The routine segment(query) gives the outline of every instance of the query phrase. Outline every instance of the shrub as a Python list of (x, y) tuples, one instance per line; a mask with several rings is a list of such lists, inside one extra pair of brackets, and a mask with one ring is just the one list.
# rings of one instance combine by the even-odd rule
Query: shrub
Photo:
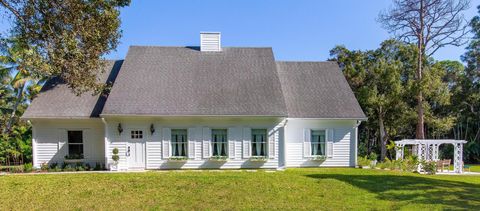
[(367, 156), (363, 157), (358, 157), (358, 160), (357, 160), (359, 167), (363, 168), (362, 167), (368, 166), (370, 165), (370, 161)]
[(42, 163), (40, 167), (41, 171), (48, 171), (49, 169), (49, 165), (46, 163)]
[(59, 166), (58, 163), (51, 163), (49, 167), (50, 169), (54, 169)]
[(9, 167), (9, 172), (12, 173), (23, 173), (24, 171), (24, 166), (22, 165), (18, 165), (20, 166), (13, 166)]
[(421, 164), (422, 170), (427, 174), (428, 174), (432, 175), (436, 173), (437, 169), (436, 162), (434, 161), (422, 161)]
[(93, 170), (90, 164), (88, 163), (85, 164), (85, 169), (86, 171), (90, 171)]
[(96, 163), (94, 169), (94, 170), (98, 171), (103, 170), (103, 168), (101, 164), (100, 163)]
[(374, 161), (372, 160), (377, 160), (378, 156), (375, 152), (371, 152), (369, 156), (368, 155), (368, 159)]
[(33, 168), (33, 167), (32, 163), (27, 163), (25, 164), (24, 164), (23, 168), (24, 172), (28, 172), (26, 173), (31, 172), (32, 172)]
[(68, 172), (72, 171), (76, 171), (76, 168), (71, 164), (64, 164), (63, 169), (62, 167), (63, 171)]
[(407, 158), (402, 160), (400, 166), (401, 164), (401, 169), (404, 171), (412, 172), (417, 171), (418, 167), (418, 157), (416, 156), (408, 156)]
[(112, 160), (116, 163), (114, 164), (118, 164), (118, 162), (120, 158), (118, 154), (119, 152), (118, 148), (114, 148), (112, 152), (113, 153), (112, 158)]

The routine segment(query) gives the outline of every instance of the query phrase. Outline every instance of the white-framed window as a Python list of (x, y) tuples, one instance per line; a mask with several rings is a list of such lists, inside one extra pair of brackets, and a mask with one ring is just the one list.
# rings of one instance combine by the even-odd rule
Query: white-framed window
[(131, 139), (143, 139), (143, 131), (141, 130), (132, 130), (131, 133)]
[(177, 157), (186, 157), (187, 155), (188, 140), (187, 137), (187, 130), (185, 129), (172, 129), (171, 132), (171, 142), (172, 152), (172, 156)]
[(267, 130), (265, 129), (252, 129), (251, 134), (252, 132), (252, 151), (251, 155), (254, 156), (267, 156)]
[(228, 144), (227, 129), (212, 129), (212, 156), (228, 156)]
[(77, 159), (83, 159), (84, 157), (83, 138), (83, 131), (79, 130), (69, 130), (68, 133), (68, 155), (70, 158)]
[(326, 154), (326, 130), (311, 130), (311, 155), (314, 156), (325, 156)]

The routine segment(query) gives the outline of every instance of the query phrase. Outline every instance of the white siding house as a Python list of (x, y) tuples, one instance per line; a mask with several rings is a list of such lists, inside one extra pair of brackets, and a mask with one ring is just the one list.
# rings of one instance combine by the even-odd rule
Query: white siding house
[(313, 167), (356, 166), (357, 128), (359, 123), (365, 116), (337, 64), (333, 62), (276, 62), (271, 48), (239, 48), (221, 47), (220, 33), (203, 33), (201, 47), (173, 47), (131, 46), (125, 60), (107, 62), (104, 73), (98, 79), (114, 85), (108, 95), (93, 95), (87, 93), (77, 97), (61, 80), (53, 79), (47, 82), (37, 98), (33, 100), (23, 117), (33, 124), (33, 162), (35, 167), (45, 164), (75, 162), (104, 165), (108, 168), (113, 163), (112, 156), (114, 148), (119, 150), (118, 170), (155, 169), (215, 169)]

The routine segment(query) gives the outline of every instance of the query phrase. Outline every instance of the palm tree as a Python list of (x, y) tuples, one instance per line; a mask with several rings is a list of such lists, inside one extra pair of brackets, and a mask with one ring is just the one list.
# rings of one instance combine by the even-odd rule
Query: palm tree
[(17, 45), (15, 39), (4, 40), (3, 54), (0, 58), (0, 63), (4, 66), (3, 70), (4, 78), (10, 78), (9, 83), (2, 83), (2, 90), (5, 90), (5, 93), (10, 92), (9, 96), (5, 96), (6, 102), (3, 109), (4, 113), (8, 113), (5, 126), (2, 130), (3, 134), (9, 133), (15, 120), (20, 114), (17, 115), (19, 106), (23, 103), (27, 104), (40, 90), (45, 80), (37, 76), (32, 75), (30, 71), (26, 68), (18, 65), (18, 61), (21, 60), (20, 53), (24, 49)]

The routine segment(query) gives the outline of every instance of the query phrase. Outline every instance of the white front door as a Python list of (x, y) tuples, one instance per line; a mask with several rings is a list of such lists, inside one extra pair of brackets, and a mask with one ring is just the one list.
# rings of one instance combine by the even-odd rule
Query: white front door
[(143, 132), (140, 132), (140, 134), (133, 135), (134, 132), (132, 130), (132, 136), (131, 136), (127, 145), (127, 155), (128, 159), (129, 169), (144, 169), (145, 167), (145, 140), (143, 136)]

